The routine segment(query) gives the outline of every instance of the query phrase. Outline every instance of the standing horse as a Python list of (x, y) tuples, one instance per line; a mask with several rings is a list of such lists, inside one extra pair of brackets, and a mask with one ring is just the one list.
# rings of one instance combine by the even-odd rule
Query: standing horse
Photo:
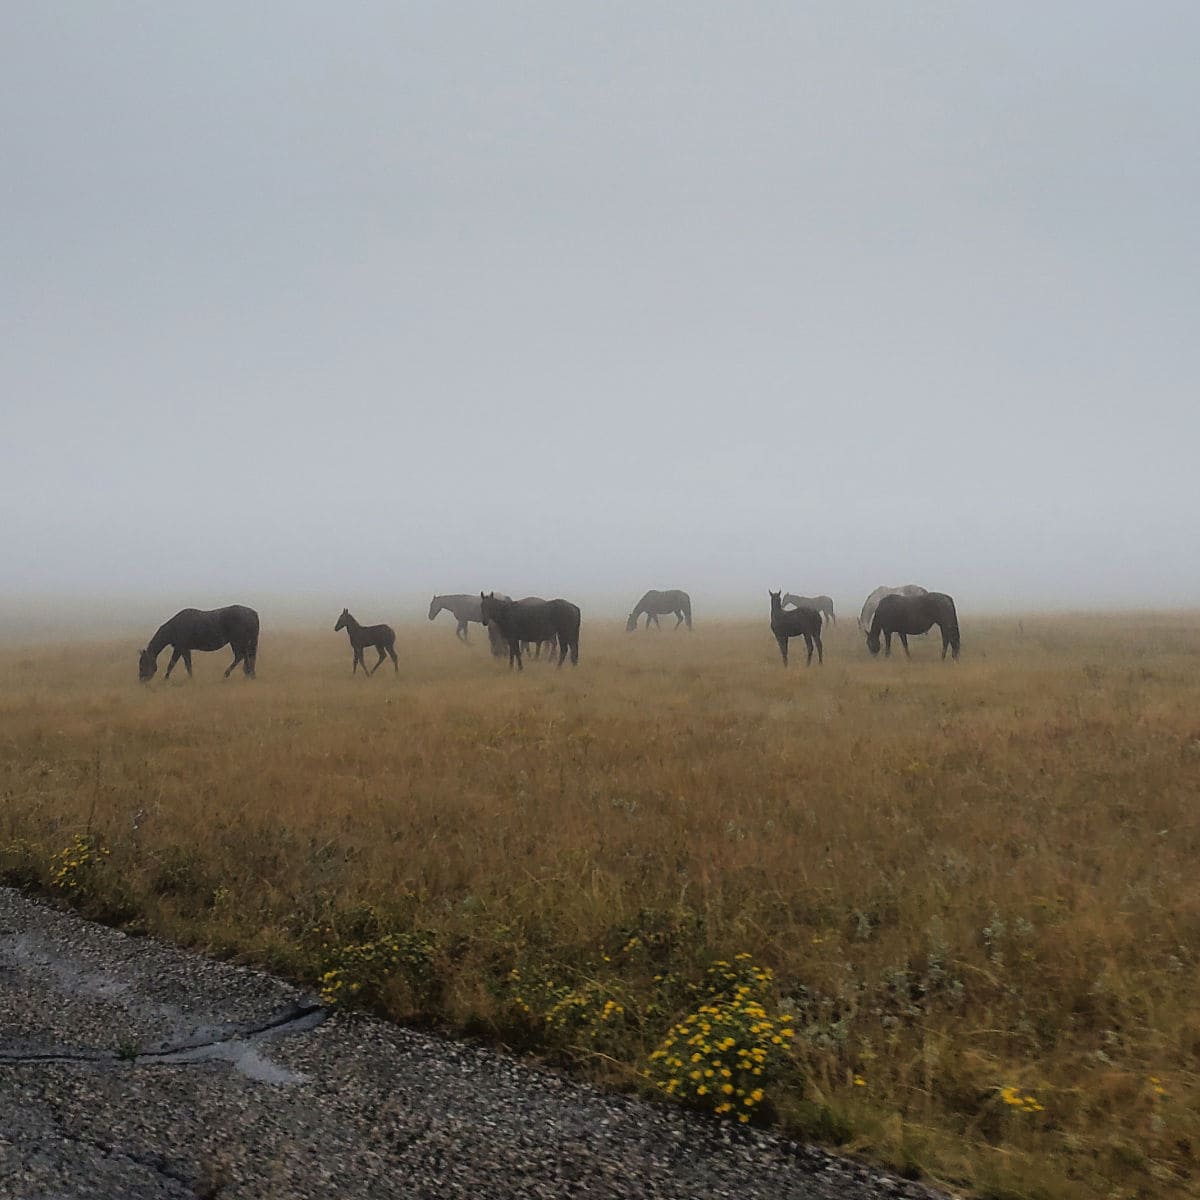
[(145, 649), (139, 653), (139, 679), (145, 683), (157, 673), (157, 657), (166, 646), (172, 646), (173, 653), (165, 673), (167, 679), (177, 661), (182, 657), (189, 678), (192, 674), (191, 651), (216, 651), (229, 644), (234, 653), (233, 661), (223, 674), (227, 678), (240, 662), (247, 677), (254, 678), (260, 623), (256, 610), (240, 605), (233, 605), (213, 610), (183, 609), (160, 626)]
[(876, 608), (867, 637), (867, 646), (872, 656), (879, 653), (881, 632), (886, 640), (886, 656), (890, 656), (892, 635), (897, 633), (905, 651), (906, 657), (910, 657), (907, 636), (911, 634), (925, 634), (936, 623), (942, 635), (942, 660), (950, 647), (953, 657), (957, 661), (960, 649), (960, 633), (954, 601), (949, 595), (934, 592), (911, 596), (894, 594), (883, 597)]
[(823, 618), (833, 625), (837, 625), (832, 598), (826, 595), (811, 597), (801, 596), (787, 592), (782, 598), (783, 606), (792, 605), (797, 608), (803, 608), (814, 609), (822, 614)]
[(434, 620), (443, 609), (450, 611), (457, 621), (456, 636), (465, 643), (469, 643), (468, 626), (469, 622), (482, 623), (479, 599), (473, 595), (463, 594), (452, 594), (448, 595), (434, 595), (430, 605), (428, 615), (430, 621)]
[(577, 606), (563, 599), (544, 601), (531, 598), (517, 602), (491, 594), (487, 596), (480, 593), (482, 623), (488, 627), (495, 622), (508, 645), (510, 670), (515, 660), (518, 670), (522, 670), (522, 643), (558, 642), (560, 650), (558, 664), (560, 669), (569, 651), (573, 666), (578, 663), (581, 614)]
[(628, 617), (626, 629), (628, 633), (636, 630), (639, 618), (645, 613), (647, 630), (652, 620), (657, 629), (661, 627), (658, 619), (659, 615), (673, 614), (677, 617), (676, 631), (685, 621), (688, 629), (692, 629), (692, 611), (690, 597), (687, 592), (675, 589), (661, 591), (651, 590), (645, 593)]
[(897, 587), (883, 586), (876, 588), (867, 598), (862, 608), (858, 621), (859, 632), (865, 632), (870, 628), (874, 614), (879, 603), (885, 595), (893, 595), (914, 596), (927, 594), (927, 590), (919, 585), (911, 584)]
[(806, 666), (810, 666), (815, 645), (818, 655), (819, 664), (823, 664), (823, 648), (821, 638), (822, 616), (814, 607), (783, 610), (780, 591), (769, 592), (771, 605), (771, 629), (778, 643), (784, 666), (788, 667), (788, 642), (791, 637), (803, 636), (807, 649)]
[[(335, 632), (346, 629), (353, 652), (352, 676), (362, 666), (365, 675), (373, 674), (389, 655), (393, 662), (394, 668), (398, 673), (398, 660), (395, 651), (395, 632), (390, 626), (383, 624), (363, 626), (344, 608), (334, 628)], [(365, 663), (364, 652), (367, 647), (375, 648), (379, 656), (374, 667), (368, 670)]]
[[(556, 641), (554, 635), (542, 640), (522, 640), (522, 653), (526, 656), (530, 654), (531, 646), (534, 660), (540, 660), (545, 652), (547, 659), (552, 658), (556, 647)], [(543, 598), (531, 596), (520, 599), (514, 603), (519, 607), (529, 608), (548, 603)], [(507, 644), (504, 640), (503, 634), (499, 634), (502, 647), (501, 656), (507, 649)], [(494, 625), (489, 628), (489, 639), (492, 635)], [(499, 596), (500, 600), (508, 597)]]

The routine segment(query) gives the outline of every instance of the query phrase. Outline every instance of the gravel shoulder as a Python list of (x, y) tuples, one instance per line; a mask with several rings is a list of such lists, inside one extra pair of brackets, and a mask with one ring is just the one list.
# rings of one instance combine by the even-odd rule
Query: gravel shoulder
[(325, 1012), (313, 995), (264, 973), (218, 962), (151, 939), (129, 937), (0, 888), (0, 1195), (25, 1200), (57, 1198), (142, 1198), (445, 1197), (699, 1197), (926, 1200), (944, 1195), (785, 1138), (606, 1093), (495, 1053), (361, 1017)]

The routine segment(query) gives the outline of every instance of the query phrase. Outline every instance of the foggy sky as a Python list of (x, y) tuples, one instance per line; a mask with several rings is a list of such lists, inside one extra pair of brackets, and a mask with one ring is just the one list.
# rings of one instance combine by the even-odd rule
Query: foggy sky
[(918, 581), (974, 606), (1196, 605), (1200, 589), (1197, 363), (1200, 359), (1199, 11), (1194, 4), (512, 3), (170, 5), (79, 2), (4, 6), (0, 21), (2, 333), (0, 364), (0, 596), (119, 594), (209, 605), (270, 593), (409, 594), (497, 587), (517, 594), (635, 596), (648, 587), (684, 587), (711, 606), (764, 605), (766, 587), (831, 592), (850, 609), (876, 584)]

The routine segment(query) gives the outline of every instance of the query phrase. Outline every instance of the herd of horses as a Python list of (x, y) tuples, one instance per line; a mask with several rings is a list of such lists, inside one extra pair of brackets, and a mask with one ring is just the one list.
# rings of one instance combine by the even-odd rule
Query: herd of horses
[[(580, 607), (564, 599), (547, 600), (533, 596), (517, 599), (495, 593), (434, 595), (427, 614), (432, 622), (443, 610), (454, 615), (456, 638), (468, 643), (470, 623), (478, 623), (488, 631), (492, 654), (499, 659), (507, 654), (509, 666), (522, 670), (525, 655), (556, 657), (559, 668), (569, 656), (573, 666), (579, 664)], [(212, 610), (183, 609), (161, 625), (139, 656), (139, 678), (144, 683), (155, 676), (160, 653), (169, 645), (173, 651), (164, 676), (168, 677), (180, 659), (191, 677), (191, 651), (214, 651), (229, 646), (235, 657), (224, 673), (227, 678), (240, 663), (246, 676), (254, 678), (260, 625), (258, 612), (240, 604)], [(908, 636), (925, 634), (936, 624), (942, 636), (942, 660), (949, 650), (956, 660), (960, 650), (960, 634), (954, 600), (948, 595), (913, 585), (875, 588), (864, 603), (857, 623), (871, 655), (878, 655), (882, 644), (890, 657), (893, 636), (897, 636), (909, 657)], [(822, 628), (825, 621), (837, 625), (832, 599), (825, 595), (809, 597), (772, 590), (770, 594), (770, 628), (778, 644), (784, 667), (788, 666), (788, 643), (794, 637), (804, 638), (809, 666), (815, 649), (819, 664), (823, 662)], [(344, 608), (333, 630), (347, 632), (353, 654), (352, 675), (361, 667), (365, 675), (372, 675), (389, 657), (398, 673), (395, 630), (387, 624), (363, 626)], [(675, 615), (677, 624), (692, 629), (692, 600), (684, 590), (647, 591), (629, 614), (625, 630), (635, 632), (643, 615), (646, 629), (662, 615)], [(364, 654), (369, 649), (377, 650), (377, 660), (369, 669)]]

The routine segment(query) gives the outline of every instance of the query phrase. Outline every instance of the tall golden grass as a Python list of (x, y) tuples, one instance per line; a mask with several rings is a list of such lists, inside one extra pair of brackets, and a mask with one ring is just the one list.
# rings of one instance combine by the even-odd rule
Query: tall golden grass
[(712, 963), (742, 954), (774, 972), (769, 1003), (800, 1031), (761, 1109), (796, 1132), (841, 1142), (878, 1160), (994, 1196), (1185, 1196), (1200, 1187), (1200, 621), (1186, 615), (967, 620), (962, 661), (941, 663), (935, 638), (914, 642), (913, 662), (870, 660), (851, 627), (829, 633), (825, 667), (782, 669), (766, 623), (700, 623), (692, 636), (585, 623), (578, 670), (533, 663), (519, 677), (438, 625), (399, 629), (400, 673), (353, 679), (342, 635), (263, 633), (257, 682), (220, 678), (227, 654), (196, 655), (197, 678), (138, 687), (134, 644), (0, 647), (0, 870), (8, 880), (59, 892), (85, 910), (327, 985), (390, 1013), (549, 1055), (605, 1082), (644, 1088), (646, 1063)]

